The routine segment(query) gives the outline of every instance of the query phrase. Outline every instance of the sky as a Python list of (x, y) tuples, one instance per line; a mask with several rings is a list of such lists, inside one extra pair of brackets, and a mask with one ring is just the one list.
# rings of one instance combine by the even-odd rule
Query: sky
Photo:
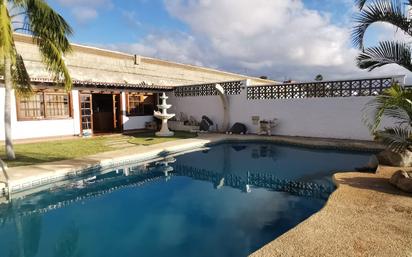
[[(72, 42), (189, 64), (203, 66), (253, 76), (266, 76), (277, 81), (288, 80), (309, 81), (314, 79), (317, 74), (322, 74), (325, 80), (373, 77), (391, 75), (409, 75), (407, 70), (395, 65), (390, 65), (372, 72), (363, 71), (356, 67), (355, 59), (358, 52), (351, 43), (350, 32), (354, 24), (353, 19), (357, 11), (353, 0), (47, 0), (47, 2), (65, 18), (74, 29), (74, 34), (71, 38)], [(366, 33), (366, 45), (375, 45), (378, 41), (404, 37), (388, 24), (375, 24)]]

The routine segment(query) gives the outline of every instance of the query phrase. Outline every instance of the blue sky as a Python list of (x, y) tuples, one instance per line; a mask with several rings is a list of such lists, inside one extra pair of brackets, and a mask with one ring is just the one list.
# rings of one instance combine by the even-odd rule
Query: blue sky
[[(50, 5), (61, 14), (70, 24), (74, 29), (75, 33), (72, 40), (79, 43), (106, 44), (132, 42), (141, 40), (146, 34), (164, 31), (187, 31), (188, 29), (186, 25), (175, 18), (170, 16), (165, 7), (163, 0), (136, 0), (92, 1), (92, 4), (78, 4), (82, 1), (69, 1), (49, 0)], [(80, 6), (80, 8), (89, 8), (97, 13), (86, 13), (80, 14), (75, 6)]]
[[(77, 4), (83, 1), (57, 0), (48, 0), (49, 4), (62, 15), (70, 24), (74, 29), (75, 33), (72, 39), (79, 43), (106, 44), (130, 42), (140, 40), (147, 34), (160, 31), (181, 31), (186, 32), (191, 30), (185, 23), (170, 15), (166, 8), (163, 0), (119, 0), (107, 1), (103, 0), (91, 1), (93, 4)], [(338, 24), (346, 23), (350, 18), (347, 1), (309, 0), (305, 0), (304, 3), (308, 8), (329, 14), (332, 22)], [(95, 15), (90, 13), (78, 14), (77, 6), (90, 8), (96, 12)]]
[[(176, 0), (47, 0), (71, 25), (75, 32), (71, 40), (76, 43), (91, 45), (137, 54), (197, 65), (210, 67), (257, 76), (265, 75), (278, 80), (287, 79), (310, 80), (319, 73), (330, 79), (353, 77), (363, 77), (387, 74), (406, 74), (405, 70), (394, 67), (385, 68), (372, 74), (368, 74), (356, 68), (354, 60), (357, 52), (350, 43), (350, 31), (355, 10), (353, 0)], [(379, 39), (384, 39), (391, 35), (387, 26), (376, 26), (369, 31), (367, 44), (372, 44)]]

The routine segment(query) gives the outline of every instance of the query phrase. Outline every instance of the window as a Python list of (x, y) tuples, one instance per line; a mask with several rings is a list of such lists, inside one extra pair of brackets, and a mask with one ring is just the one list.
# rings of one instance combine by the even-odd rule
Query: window
[(46, 117), (49, 118), (59, 118), (70, 117), (69, 99), (69, 95), (67, 94), (45, 94), (44, 97)]
[(155, 104), (155, 96), (152, 94), (128, 94), (127, 103), (127, 115), (130, 116), (144, 116), (153, 115)]
[(22, 98), (18, 100), (17, 99), (18, 113), (18, 118), (21, 119), (40, 119), (45, 116), (44, 115), (44, 103), (43, 94), (39, 94), (38, 93), (26, 98)]
[(62, 119), (71, 117), (70, 104), (70, 96), (68, 93), (48, 92), (35, 92), (34, 94), (28, 97), (16, 98), (17, 108), (17, 114), (18, 120), (28, 120), (51, 119)]

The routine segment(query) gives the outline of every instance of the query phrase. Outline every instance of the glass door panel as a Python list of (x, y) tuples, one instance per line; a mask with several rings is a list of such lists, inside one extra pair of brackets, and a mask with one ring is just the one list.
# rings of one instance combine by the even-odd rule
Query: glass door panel
[(92, 95), (90, 94), (80, 94), (80, 105), (81, 121), (81, 125), (82, 135), (84, 136), (88, 136), (92, 134), (93, 130), (93, 121), (92, 100)]

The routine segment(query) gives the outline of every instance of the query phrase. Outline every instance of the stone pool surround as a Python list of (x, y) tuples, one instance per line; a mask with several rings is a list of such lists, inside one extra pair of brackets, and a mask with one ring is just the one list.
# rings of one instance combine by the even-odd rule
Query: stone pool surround
[[(412, 195), (404, 194), (390, 185), (387, 180), (395, 170), (388, 167), (379, 167), (377, 174), (352, 172), (348, 173), (338, 173), (334, 175), (334, 180), (338, 188), (331, 196), (327, 203), (319, 212), (251, 255), (253, 257), (286, 256), (399, 256), (412, 257)], [(12, 197), (19, 194), (21, 190), (27, 190), (54, 182), (73, 177), (100, 167), (107, 168), (161, 157), (170, 154), (179, 153), (227, 141), (262, 141), (316, 148), (354, 150), (375, 152), (384, 149), (381, 145), (373, 142), (331, 139), (308, 138), (300, 137), (240, 135), (208, 134), (202, 134), (197, 138), (180, 140), (148, 146), (138, 146), (112, 152), (108, 152), (82, 158), (8, 169), (0, 181), (7, 181), (9, 186)]]

